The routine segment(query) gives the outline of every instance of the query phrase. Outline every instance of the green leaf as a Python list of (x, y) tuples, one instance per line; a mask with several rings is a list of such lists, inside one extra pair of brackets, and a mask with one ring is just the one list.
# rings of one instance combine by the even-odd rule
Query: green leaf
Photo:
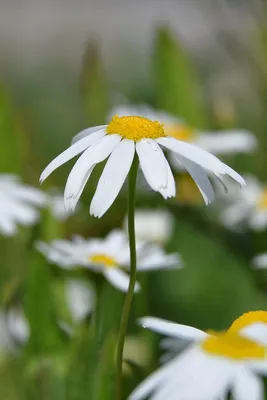
[(156, 104), (158, 108), (166, 110), (176, 115), (184, 118), (190, 123), (197, 127), (204, 126), (204, 117), (203, 106), (199, 91), (198, 83), (195, 72), (184, 50), (168, 28), (162, 27), (156, 31), (153, 62), (153, 70), (156, 95)]
[(4, 87), (0, 85), (0, 172), (19, 173), (21, 176), (23, 153), (25, 149), (25, 144), (26, 142), (24, 136), (22, 139), (22, 133), (18, 117), (15, 113), (13, 109), (12, 101), (8, 92)]
[(101, 59), (99, 49), (95, 44), (89, 44), (85, 55), (81, 77), (81, 82), (84, 108), (87, 122), (91, 126), (96, 125), (100, 125), (105, 123), (109, 105), (109, 95), (107, 81)]

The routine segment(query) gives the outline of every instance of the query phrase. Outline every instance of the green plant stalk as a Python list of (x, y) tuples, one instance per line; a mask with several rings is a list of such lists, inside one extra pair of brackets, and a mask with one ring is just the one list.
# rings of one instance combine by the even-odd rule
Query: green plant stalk
[(116, 387), (116, 400), (122, 400), (122, 374), (123, 352), (124, 344), (129, 316), (130, 311), (133, 297), (136, 279), (136, 250), (135, 227), (135, 203), (136, 187), (136, 183), (138, 168), (138, 159), (136, 155), (135, 156), (130, 171), (129, 175), (128, 184), (128, 233), (129, 237), (130, 257), (130, 279), (127, 293), (126, 294), (125, 300), (122, 312), (120, 327), (119, 332), (117, 347), (117, 353), (116, 362), (117, 366)]

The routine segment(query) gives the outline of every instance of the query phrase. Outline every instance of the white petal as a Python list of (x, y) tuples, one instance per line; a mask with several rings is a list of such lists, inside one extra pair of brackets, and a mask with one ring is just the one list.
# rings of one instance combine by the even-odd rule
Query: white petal
[(167, 170), (167, 185), (165, 189), (163, 188), (160, 192), (165, 199), (172, 197), (174, 197), (176, 193), (176, 187), (174, 178), (168, 160), (165, 158)]
[(203, 197), (206, 204), (207, 204), (211, 203), (214, 199), (214, 191), (212, 186), (208, 178), (207, 174), (203, 168), (195, 163), (182, 156), (178, 156), (179, 159), (193, 179), (198, 187)]
[(156, 191), (162, 193), (162, 191), (166, 190), (168, 186), (168, 173), (166, 161), (164, 154), (157, 143), (152, 139), (142, 139), (136, 143), (136, 149), (140, 162), (140, 166), (147, 181), (151, 188)]
[(256, 267), (260, 269), (263, 269), (267, 267), (267, 253), (263, 253), (253, 258), (253, 261), (252, 261), (255, 266)]
[(170, 137), (160, 138), (156, 140), (159, 144), (180, 155), (181, 155), (208, 170), (216, 174), (222, 175), (227, 174), (237, 181), (241, 186), (245, 186), (246, 184), (244, 180), (238, 173), (211, 154), (206, 151), (195, 146), (189, 143), (183, 142)]
[(140, 318), (139, 323), (145, 328), (147, 328), (161, 334), (178, 338), (186, 339), (191, 340), (201, 340), (208, 336), (206, 333), (196, 328), (184, 325), (173, 323), (162, 319), (151, 317)]
[(252, 133), (245, 130), (230, 130), (228, 131), (222, 131), (205, 133), (203, 132), (199, 132), (199, 136), (195, 143), (198, 146), (212, 153), (229, 154), (240, 152), (250, 152), (256, 149), (257, 143), (257, 139)]
[(5, 213), (1, 213), (0, 216), (0, 232), (1, 232), (6, 236), (12, 236), (16, 234), (17, 232), (17, 228), (15, 222), (10, 216)]
[(87, 128), (83, 130), (77, 134), (72, 138), (71, 144), (73, 144), (82, 139), (95, 132), (106, 128), (107, 125), (99, 125), (101, 126), (96, 126), (88, 128)]
[(93, 168), (97, 163), (101, 162), (107, 158), (119, 142), (121, 139), (120, 135), (113, 135), (106, 135), (96, 142), (94, 143), (82, 154), (73, 167), (68, 177), (65, 189), (64, 196), (66, 210), (73, 210), (75, 207), (78, 201), (83, 189), (93, 170)]
[(96, 296), (92, 286), (90, 286), (82, 280), (76, 279), (71, 279), (66, 281), (66, 297), (67, 303), (71, 313), (73, 321), (77, 322), (83, 319), (90, 313), (91, 313), (95, 305)]
[(244, 336), (265, 346), (267, 346), (267, 323), (260, 322), (256, 322), (248, 325), (241, 329), (239, 332), (242, 336)]
[(98, 183), (96, 191), (91, 203), (90, 212), (92, 216), (101, 217), (105, 213), (115, 200), (128, 174), (132, 164), (134, 156), (135, 148), (133, 140), (123, 139), (117, 146), (110, 156), (106, 164)]
[(95, 132), (73, 144), (67, 149), (56, 157), (52, 162), (50, 162), (42, 173), (40, 177), (40, 182), (42, 182), (56, 169), (60, 166), (68, 161), (82, 152), (88, 147), (95, 141), (99, 139), (106, 134), (104, 130), (100, 130), (96, 132)]
[(182, 267), (182, 263), (181, 258), (178, 253), (170, 254), (164, 254), (164, 252), (163, 251), (159, 251), (155, 245), (154, 252), (153, 249), (154, 245), (151, 249), (151, 252), (142, 257), (138, 261), (138, 271), (154, 270), (159, 269), (170, 269)]
[[(104, 269), (103, 273), (107, 280), (116, 288), (124, 292), (128, 292), (129, 282), (129, 277), (125, 272), (118, 268), (104, 268)], [(140, 286), (138, 282), (136, 282), (135, 287), (135, 292), (139, 291), (140, 290)]]
[(119, 229), (114, 229), (114, 230), (110, 232), (107, 236), (104, 241), (104, 245), (108, 253), (112, 252), (113, 253), (120, 253), (125, 247), (129, 248), (128, 241), (128, 239), (124, 231)]
[(249, 220), (249, 224), (251, 228), (255, 230), (260, 231), (266, 228), (267, 224), (267, 214), (266, 210), (259, 210), (261, 211), (256, 210), (251, 216)]
[(233, 396), (235, 400), (264, 400), (264, 386), (262, 380), (244, 367), (242, 369), (238, 370), (233, 387)]

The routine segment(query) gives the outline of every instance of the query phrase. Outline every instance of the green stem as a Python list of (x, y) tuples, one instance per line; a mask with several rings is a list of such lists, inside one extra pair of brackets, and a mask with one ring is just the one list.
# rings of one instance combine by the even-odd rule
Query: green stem
[(128, 289), (126, 295), (122, 313), (117, 346), (117, 360), (116, 358), (117, 366), (116, 389), (116, 400), (122, 400), (122, 374), (123, 352), (124, 344), (129, 316), (130, 311), (133, 297), (136, 279), (136, 250), (135, 227), (135, 202), (136, 186), (136, 182), (138, 167), (138, 159), (136, 155), (135, 155), (131, 169), (129, 174), (128, 185), (128, 233), (129, 237), (130, 257), (130, 279)]

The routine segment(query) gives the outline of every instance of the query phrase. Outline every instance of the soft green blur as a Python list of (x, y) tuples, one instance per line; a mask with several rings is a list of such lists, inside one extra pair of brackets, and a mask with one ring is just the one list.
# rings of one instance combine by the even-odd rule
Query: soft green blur
[[(15, 305), (22, 305), (30, 326), (31, 335), (27, 345), (16, 344), (16, 351), (4, 352), (0, 360), (0, 397), (9, 400), (54, 400), (107, 400), (114, 399), (115, 347), (123, 296), (107, 283), (100, 285), (96, 278), (84, 270), (68, 272), (47, 263), (43, 257), (34, 250), (35, 239), (49, 240), (59, 237), (69, 237), (76, 233), (89, 237), (102, 236), (115, 227), (121, 227), (127, 210), (127, 196), (124, 190), (104, 217), (99, 220), (88, 215), (89, 203), (101, 169), (93, 175), (81, 199), (81, 207), (66, 223), (55, 222), (48, 213), (44, 212), (40, 223), (32, 228), (21, 228), (19, 235), (12, 238), (0, 237), (1, 254), (0, 283), (1, 306), (6, 312)], [(158, 363), (158, 336), (142, 330), (135, 323), (136, 318), (146, 315), (157, 316), (205, 329), (224, 329), (243, 311), (267, 308), (267, 276), (263, 271), (253, 272), (250, 267), (251, 257), (267, 249), (267, 232), (238, 234), (230, 233), (216, 222), (213, 213), (203, 206), (179, 205), (176, 200), (164, 201), (159, 195), (149, 190), (138, 193), (137, 206), (165, 207), (171, 212), (175, 221), (174, 235), (166, 246), (167, 251), (180, 251), (186, 267), (182, 270), (148, 273), (139, 278), (144, 290), (136, 296), (129, 329), (131, 336), (136, 334), (140, 341), (129, 347), (132, 353), (141, 357), (148, 351), (145, 366), (129, 360), (125, 381), (125, 397)], [(59, 75), (40, 80), (32, 74), (23, 78), (12, 76), (0, 85), (0, 171), (18, 173), (24, 181), (38, 187), (39, 176), (46, 164), (69, 145), (72, 136), (87, 126), (104, 123), (117, 89), (112, 84), (112, 79), (100, 56), (100, 50), (94, 42), (86, 50), (79, 82), (61, 71)], [(259, 101), (254, 113), (248, 100), (210, 98), (205, 91), (205, 77), (188, 56), (177, 38), (165, 25), (155, 32), (152, 52), (147, 61), (151, 69), (150, 80), (137, 94), (134, 80), (122, 94), (130, 101), (142, 103), (150, 99), (153, 106), (183, 117), (193, 126), (210, 129), (240, 126), (252, 130), (259, 139), (259, 150), (254, 154), (224, 158), (226, 162), (239, 172), (253, 172), (263, 180), (267, 179), (266, 159), (267, 139), (266, 113), (267, 81), (265, 72), (267, 65), (266, 38), (263, 34), (258, 36), (258, 46), (263, 53), (259, 60), (261, 67), (257, 69), (258, 63), (254, 65), (255, 84), (254, 95)], [(68, 320), (69, 316), (62, 292), (62, 283), (69, 277), (79, 277), (93, 282), (99, 295), (95, 314), (74, 328), (73, 336), (69, 336), (58, 324), (60, 319)], [(71, 162), (53, 173), (43, 185), (44, 191), (54, 186), (63, 189)]]

